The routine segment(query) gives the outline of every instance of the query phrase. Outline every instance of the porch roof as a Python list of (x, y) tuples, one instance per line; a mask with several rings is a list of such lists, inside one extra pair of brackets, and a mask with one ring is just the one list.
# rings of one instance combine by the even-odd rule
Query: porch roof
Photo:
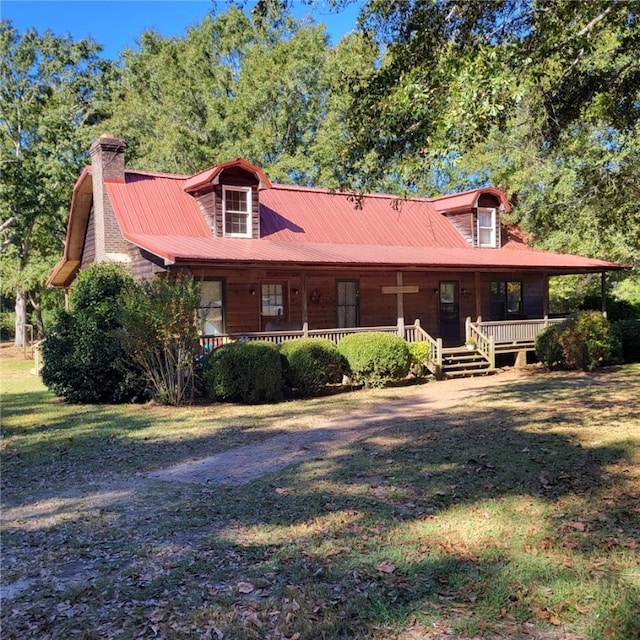
[(424, 268), (473, 271), (511, 269), (546, 269), (555, 273), (575, 273), (622, 269), (623, 266), (615, 263), (572, 255), (537, 251), (522, 251), (506, 249), (446, 248), (328, 243), (296, 242), (265, 239), (257, 240), (252, 239), (184, 236), (177, 235), (125, 234), (127, 240), (165, 260), (166, 264), (191, 263), (246, 264), (258, 264), (262, 263), (315, 266), (336, 266)]

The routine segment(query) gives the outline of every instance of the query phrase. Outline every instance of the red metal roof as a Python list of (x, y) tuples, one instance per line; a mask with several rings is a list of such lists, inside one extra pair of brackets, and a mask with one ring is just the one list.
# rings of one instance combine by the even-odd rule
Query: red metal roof
[(510, 268), (524, 269), (585, 270), (596, 271), (620, 267), (605, 261), (548, 252), (466, 248), (430, 248), (411, 246), (360, 245), (337, 243), (295, 242), (269, 239), (257, 240), (234, 238), (167, 236), (132, 234), (127, 239), (161, 257), (169, 263), (182, 262), (252, 263), (263, 262), (316, 265), (355, 265), (466, 268), (470, 267), (491, 269)]
[(215, 178), (226, 169), (233, 167), (239, 167), (254, 174), (258, 180), (260, 189), (266, 189), (271, 188), (271, 184), (264, 172), (258, 167), (240, 158), (234, 160), (225, 162), (206, 169), (191, 177), (186, 180), (183, 187), (187, 192), (192, 192), (214, 181)]
[(427, 199), (401, 199), (396, 196), (364, 195), (358, 199), (357, 207), (352, 194), (309, 188), (275, 185), (260, 194), (261, 212), (261, 237), (280, 241), (393, 246), (436, 247), (466, 247), (466, 242), (445, 217), (439, 215)]
[(446, 212), (452, 212), (462, 210), (468, 210), (476, 207), (480, 195), (488, 193), (497, 197), (501, 202), (505, 210), (510, 211), (511, 207), (503, 192), (493, 187), (484, 187), (459, 193), (441, 196), (431, 199), (436, 210), (441, 213)]
[[(502, 249), (480, 249), (470, 247), (441, 211), (448, 210), (447, 203), (455, 208), (473, 206), (483, 189), (431, 200), (422, 198), (404, 199), (386, 195), (366, 195), (362, 196), (320, 189), (275, 185), (260, 192), (261, 239), (215, 238), (195, 198), (186, 191), (185, 186), (198, 184), (217, 167), (192, 177), (127, 170), (124, 181), (106, 181), (106, 189), (124, 238), (168, 262), (263, 263), (309, 265), (336, 265), (492, 269), (549, 269), (556, 273), (575, 273), (623, 268), (614, 263), (575, 256), (534, 251), (516, 234)], [(65, 256), (50, 278), (66, 283), (75, 274), (81, 257), (82, 245), (75, 242), (77, 249), (65, 249)], [(73, 237), (83, 238), (89, 207), (86, 203), (86, 215), (78, 217), (72, 204), (69, 230), (77, 217)], [(85, 169), (74, 189), (74, 203), (78, 193), (88, 185), (84, 182), (91, 173)], [(504, 193), (489, 188), (504, 202)]]
[(185, 177), (141, 172), (125, 171), (125, 182), (106, 182), (106, 188), (123, 235), (133, 234), (176, 235), (198, 237), (207, 237), (211, 235), (211, 231), (194, 198), (185, 192), (183, 188)]

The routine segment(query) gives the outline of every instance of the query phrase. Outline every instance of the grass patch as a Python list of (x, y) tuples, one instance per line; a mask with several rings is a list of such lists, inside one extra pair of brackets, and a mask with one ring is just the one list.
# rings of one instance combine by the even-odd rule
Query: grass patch
[(2, 360), (3, 589), (3, 638), (79, 637), (248, 638), (425, 638), (522, 637), (534, 628), (547, 639), (628, 640), (639, 636), (640, 430), (636, 404), (640, 391), (640, 365), (612, 368), (591, 374), (565, 373), (538, 375), (498, 387), (440, 414), (418, 413), (386, 430), (315, 459), (239, 487), (172, 483), (147, 479), (147, 471), (308, 428), (367, 407), (378, 408), (421, 391), (415, 388), (378, 390), (254, 407), (220, 405), (188, 407), (67, 405), (52, 397), (29, 372), (31, 362)]

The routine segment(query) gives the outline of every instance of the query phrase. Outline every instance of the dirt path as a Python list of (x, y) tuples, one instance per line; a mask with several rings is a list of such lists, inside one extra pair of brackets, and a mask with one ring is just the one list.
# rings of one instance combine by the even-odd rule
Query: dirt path
[(385, 429), (392, 427), (400, 420), (404, 422), (437, 417), (438, 413), (484, 392), (491, 387), (507, 384), (531, 375), (531, 370), (511, 368), (497, 375), (449, 380), (415, 387), (392, 403), (378, 404), (356, 410), (338, 419), (331, 419), (316, 427), (275, 436), (263, 442), (240, 447), (211, 456), (192, 460), (151, 473), (148, 478), (189, 483), (209, 483), (227, 485), (242, 485), (266, 475), (305, 461), (325, 456), (331, 452)]

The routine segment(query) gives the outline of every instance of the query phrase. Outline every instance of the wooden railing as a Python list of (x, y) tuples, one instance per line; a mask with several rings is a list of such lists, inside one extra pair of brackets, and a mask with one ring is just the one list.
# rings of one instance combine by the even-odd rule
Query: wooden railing
[(472, 323), (483, 333), (494, 338), (496, 344), (534, 342), (536, 337), (540, 332), (553, 324), (561, 323), (565, 318), (545, 318), (528, 320), (496, 321), (483, 322), (480, 317), (476, 323)]
[(230, 342), (262, 340), (278, 344), (291, 340), (301, 338), (324, 338), (336, 344), (345, 337), (356, 333), (373, 332), (380, 332), (400, 335), (410, 342), (427, 342), (429, 346), (429, 356), (427, 365), (435, 374), (442, 369), (442, 339), (435, 339), (422, 329), (418, 319), (413, 325), (397, 326), (359, 327), (323, 329), (309, 329), (306, 322), (300, 330), (260, 332), (248, 332), (219, 335), (201, 335), (200, 340), (203, 353), (209, 353), (221, 346)]
[(483, 332), (481, 328), (478, 324), (472, 323), (468, 316), (465, 323), (465, 340), (467, 344), (472, 343), (477, 351), (488, 361), (491, 368), (495, 368), (495, 341), (494, 337)]

